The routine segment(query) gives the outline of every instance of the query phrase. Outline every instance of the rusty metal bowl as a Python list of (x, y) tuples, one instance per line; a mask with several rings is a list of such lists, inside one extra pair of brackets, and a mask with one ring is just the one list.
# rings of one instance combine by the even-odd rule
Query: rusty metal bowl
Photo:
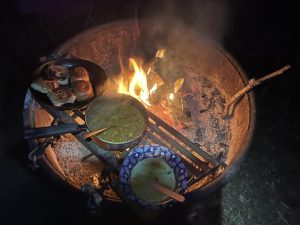
[[(184, 38), (190, 32), (179, 32), (179, 35), (169, 42), (174, 44), (169, 46), (175, 49), (179, 56), (178, 66), (184, 65), (194, 71), (194, 76), (202, 76), (210, 79), (224, 94), (226, 101), (248, 84), (248, 79), (246, 74), (235, 60), (221, 47), (217, 43), (198, 36), (193, 37), (194, 33), (185, 42)], [(89, 60), (101, 66), (109, 77), (119, 72), (119, 64), (118, 53), (120, 45), (124, 48), (124, 52), (136, 45), (136, 38), (137, 32), (135, 32), (136, 22), (132, 20), (120, 21), (94, 27), (77, 35), (60, 46), (56, 49), (55, 53), (62, 55), (67, 53), (83, 59)], [(255, 105), (253, 92), (249, 92), (241, 98), (235, 108), (234, 114), (230, 121), (231, 125), (231, 138), (225, 160), (224, 161), (227, 165), (223, 171), (219, 175), (203, 186), (200, 181), (199, 186), (191, 187), (186, 190), (187, 198), (190, 196), (196, 198), (206, 195), (217, 189), (221, 188), (236, 172), (250, 145), (255, 125)], [(151, 27), (151, 31), (154, 35), (160, 28), (146, 21), (140, 21), (140, 34)], [(49, 166), (48, 168), (57, 178), (59, 174), (55, 168)], [(45, 158), (46, 164), (56, 164), (51, 159)], [(158, 41), (150, 36), (149, 40)], [(111, 198), (118, 200), (117, 197), (107, 196)], [(60, 179), (66, 184), (66, 179)], [(163, 40), (168, 40), (172, 38), (167, 38)], [(79, 186), (75, 187), (79, 190)]]

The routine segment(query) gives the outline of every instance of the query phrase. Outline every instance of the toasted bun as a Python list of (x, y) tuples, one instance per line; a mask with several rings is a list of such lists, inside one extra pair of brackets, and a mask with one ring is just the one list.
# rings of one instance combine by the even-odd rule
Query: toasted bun
[(83, 67), (75, 67), (72, 76), (70, 78), (71, 82), (80, 81), (89, 81), (89, 75), (87, 70)]
[(47, 95), (51, 101), (54, 106), (58, 106), (58, 107), (64, 104), (69, 103), (74, 103), (76, 97), (68, 87), (62, 86), (48, 92)]
[(77, 96), (76, 100), (79, 101), (84, 101), (89, 99), (93, 97), (94, 96), (93, 89), (90, 82), (89, 81), (81, 80), (77, 80), (79, 81), (74, 81), (72, 84), (72, 89), (76, 96)]
[(31, 84), (31, 86), (33, 89), (38, 91), (42, 93), (46, 93), (58, 87), (59, 85), (57, 80), (45, 80), (40, 77), (37, 77)]
[(69, 75), (69, 69), (66, 67), (58, 65), (52, 64), (51, 65), (50, 64), (46, 70), (46, 75), (51, 79), (55, 77), (59, 79), (68, 79)]

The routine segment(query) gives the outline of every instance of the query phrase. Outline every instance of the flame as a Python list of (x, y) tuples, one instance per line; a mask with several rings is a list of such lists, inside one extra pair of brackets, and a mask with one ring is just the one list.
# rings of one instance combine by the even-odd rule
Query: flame
[(149, 102), (149, 96), (150, 94), (148, 88), (147, 79), (147, 75), (143, 69), (141, 65), (139, 65), (137, 61), (133, 58), (129, 58), (129, 62), (130, 66), (133, 70), (134, 73), (132, 78), (129, 83), (129, 86), (124, 83), (124, 79), (122, 78), (117, 81), (118, 87), (118, 93), (122, 93), (130, 95), (135, 98), (139, 100), (145, 104), (149, 106), (151, 105)]
[(166, 49), (162, 48), (163, 49), (159, 49), (156, 53), (156, 58), (163, 58), (165, 54)]
[(172, 93), (169, 94), (169, 99), (172, 100), (174, 100), (174, 94)]
[(120, 79), (116, 79), (116, 82), (118, 86), (118, 93), (129, 94), (127, 90), (125, 83), (124, 85), (124, 81), (123, 77), (118, 78)]
[[(151, 66), (146, 69), (143, 68), (142, 64), (138, 62), (139, 61), (133, 58), (129, 58), (129, 63), (130, 67), (133, 71), (133, 75), (131, 79), (130, 79), (128, 83), (124, 81), (123, 77), (119, 78), (121, 79), (116, 80), (116, 82), (118, 86), (118, 93), (128, 94), (129, 95), (137, 99), (143, 103), (148, 106), (151, 106), (149, 99), (150, 95), (154, 93), (157, 89), (159, 84), (155, 83), (150, 90), (148, 89), (147, 76), (149, 74), (150, 74), (152, 69)], [(156, 54), (156, 58), (163, 58), (165, 53), (166, 49), (159, 49)], [(123, 75), (127, 75), (125, 74), (123, 73)]]
[(158, 87), (157, 88), (157, 84), (156, 82), (150, 90), (149, 93), (151, 95), (156, 91)]

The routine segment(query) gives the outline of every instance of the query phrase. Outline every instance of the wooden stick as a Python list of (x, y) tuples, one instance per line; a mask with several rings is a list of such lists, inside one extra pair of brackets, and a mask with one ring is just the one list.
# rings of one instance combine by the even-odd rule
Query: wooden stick
[(223, 113), (223, 117), (224, 119), (228, 119), (232, 117), (234, 107), (235, 105), (242, 96), (251, 90), (256, 86), (267, 80), (282, 74), (287, 70), (291, 68), (291, 66), (290, 65), (286, 65), (280, 69), (273, 72), (263, 77), (256, 80), (255, 78), (249, 80), (248, 85), (246, 86), (235, 94), (225, 105), (225, 108)]
[(86, 133), (83, 135), (83, 138), (86, 139), (94, 135), (96, 135), (105, 131), (113, 127), (111, 126), (109, 127), (108, 127), (100, 129)]
[(152, 187), (156, 189), (158, 191), (166, 195), (171, 198), (180, 202), (184, 202), (185, 201), (185, 197), (183, 195), (179, 194), (178, 193), (171, 190), (158, 184), (159, 183), (151, 182)]
[(145, 180), (144, 178), (142, 181), (142, 174), (138, 173), (137, 173), (135, 177), (132, 178), (132, 182), (137, 183), (145, 182), (145, 184), (150, 185), (156, 190), (166, 195), (171, 198), (180, 202), (183, 202), (185, 199), (186, 198), (182, 195), (177, 193), (172, 190), (162, 186), (156, 182), (154, 181), (150, 181), (149, 179)]

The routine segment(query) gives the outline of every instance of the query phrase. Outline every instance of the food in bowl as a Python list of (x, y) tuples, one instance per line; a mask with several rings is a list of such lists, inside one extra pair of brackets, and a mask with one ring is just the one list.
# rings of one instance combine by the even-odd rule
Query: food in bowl
[(101, 140), (106, 142), (117, 143), (123, 143), (128, 142), (138, 137), (143, 133), (146, 128), (146, 122), (142, 112), (138, 110), (135, 106), (125, 102), (111, 102), (107, 101), (102, 103), (98, 108), (97, 111), (91, 120), (89, 127), (92, 130), (96, 130), (105, 127), (111, 127), (111, 128), (96, 136)]
[(176, 187), (176, 183), (175, 174), (173, 169), (164, 159), (158, 158), (147, 158), (137, 163), (133, 169), (131, 173), (131, 181), (130, 179), (131, 186), (135, 194), (140, 198), (148, 202), (154, 203), (157, 202), (161, 202), (167, 199), (169, 197), (155, 189), (152, 187), (151, 183), (156, 183), (173, 191)]
[(171, 150), (163, 146), (151, 145), (144, 145), (136, 148), (130, 152), (128, 156), (124, 160), (119, 175), (120, 182), (122, 191), (127, 198), (142, 207), (157, 209), (165, 207), (172, 201), (172, 199), (151, 187), (150, 183), (156, 183), (171, 190), (180, 194), (183, 194), (187, 186), (188, 177), (187, 176), (187, 171), (183, 162), (179, 156)]

